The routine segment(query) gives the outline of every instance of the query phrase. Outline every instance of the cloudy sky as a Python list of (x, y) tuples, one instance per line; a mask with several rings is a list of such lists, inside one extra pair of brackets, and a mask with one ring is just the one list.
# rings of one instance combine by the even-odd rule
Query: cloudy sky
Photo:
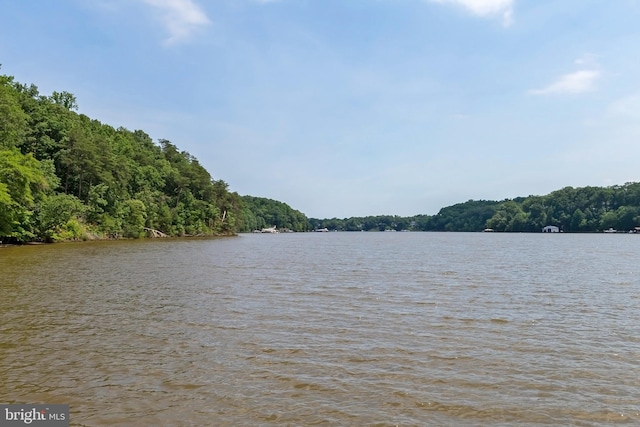
[(607, 186), (640, 180), (640, 0), (57, 0), (3, 1), (0, 19), (0, 73), (12, 75), (21, 83), (35, 83), (43, 94), (65, 90), (76, 95), (80, 112), (113, 126), (145, 130), (153, 139), (167, 139), (198, 158), (214, 177), (226, 181), (234, 192), (280, 200), (312, 217), (322, 218), (393, 214), (436, 214), (440, 208), (471, 199), (501, 199), (549, 192), (567, 186)]

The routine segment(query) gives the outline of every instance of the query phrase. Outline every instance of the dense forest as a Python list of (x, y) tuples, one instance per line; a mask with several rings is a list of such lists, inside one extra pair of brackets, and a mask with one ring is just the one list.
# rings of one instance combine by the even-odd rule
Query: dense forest
[(340, 219), (309, 219), (313, 228), (346, 231), (384, 231), (388, 230), (403, 231), (455, 231), (466, 232), (481, 231), (487, 228), (505, 232), (540, 232), (546, 225), (554, 225), (564, 232), (599, 232), (610, 228), (626, 231), (631, 231), (640, 226), (640, 183), (628, 183), (620, 186), (602, 187), (584, 187), (580, 188), (566, 187), (544, 196), (531, 196), (499, 201), (472, 200), (443, 208), (435, 216), (419, 215), (411, 217), (387, 216), (375, 216)]
[(270, 199), (250, 196), (242, 196), (243, 208), (240, 232), (247, 232), (275, 226), (277, 229), (298, 232), (311, 231), (311, 224), (306, 216), (299, 211), (292, 209), (288, 204)]
[(279, 229), (299, 232), (320, 229), (343, 231), (481, 231), (486, 228), (508, 232), (540, 232), (546, 225), (554, 225), (564, 232), (596, 232), (608, 229), (632, 230), (640, 226), (640, 182), (608, 187), (563, 188), (544, 196), (530, 196), (500, 201), (472, 200), (443, 208), (435, 215), (420, 215), (405, 217), (385, 215), (339, 219), (311, 219), (283, 202), (229, 192), (227, 182), (213, 178), (197, 159), (165, 139), (155, 142), (143, 131), (112, 127), (78, 113), (75, 96), (67, 92), (54, 92), (49, 96), (41, 95), (36, 86), (17, 83), (12, 76), (0, 75), (0, 242), (51, 241), (144, 236), (227, 235), (275, 226)]
[(241, 228), (242, 204), (240, 196), (229, 191), (226, 182), (212, 178), (193, 156), (166, 140), (156, 143), (142, 130), (131, 131), (123, 128), (116, 129), (77, 112), (76, 98), (68, 92), (55, 92), (50, 96), (40, 95), (36, 86), (17, 83), (12, 76), (1, 75), (0, 80), (0, 241), (48, 241), (118, 237), (140, 237), (150, 232), (165, 235), (203, 235), (236, 233)]

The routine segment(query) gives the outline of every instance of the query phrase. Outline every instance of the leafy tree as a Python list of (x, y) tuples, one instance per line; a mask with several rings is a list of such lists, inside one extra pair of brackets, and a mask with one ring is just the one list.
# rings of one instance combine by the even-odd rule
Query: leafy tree
[(241, 222), (239, 226), (241, 231), (252, 231), (252, 230), (275, 226), (279, 229), (288, 229), (292, 231), (308, 231), (312, 229), (311, 225), (307, 217), (299, 211), (293, 209), (288, 205), (284, 203), (270, 199), (250, 196), (242, 196), (241, 199), (227, 201), (223, 206), (233, 206), (234, 203), (241, 203), (243, 214), (240, 216)]
[(586, 216), (582, 210), (579, 208), (573, 212), (571, 219), (569, 231), (584, 231), (586, 228)]
[(50, 98), (55, 104), (60, 105), (68, 110), (77, 110), (78, 107), (75, 96), (70, 93), (65, 91), (59, 92), (53, 91)]
[(36, 218), (36, 228), (37, 234), (43, 241), (53, 241), (63, 239), (62, 235), (66, 225), (72, 220), (76, 220), (86, 211), (86, 207), (79, 199), (72, 195), (62, 194), (55, 194), (45, 198), (40, 205), (37, 211)]
[(139, 238), (144, 234), (144, 230), (147, 213), (146, 212), (146, 208), (143, 202), (139, 200), (131, 199), (124, 203), (123, 233), (125, 237), (130, 237)]
[(0, 236), (9, 236), (13, 234), (14, 218), (14, 202), (10, 195), (8, 186), (4, 183), (0, 181)]
[(36, 200), (43, 195), (47, 187), (47, 183), (40, 166), (39, 162), (30, 155), (24, 155), (14, 149), (0, 151), (0, 235), (14, 238), (19, 241), (28, 240), (34, 236), (31, 221)]
[(18, 146), (23, 140), (27, 132), (28, 115), (22, 109), (19, 102), (19, 97), (15, 90), (11, 87), (12, 78), (5, 76), (0, 76), (0, 149), (9, 149)]
[[(78, 108), (75, 96), (67, 91), (54, 91), (50, 97), (41, 95), (36, 86), (18, 83), (10, 76), (0, 76), (0, 150), (20, 150), (20, 155), (35, 162), (25, 169), (24, 164), (17, 162), (16, 151), (4, 159), (4, 179), (0, 188), (1, 223), (0, 236), (19, 235), (26, 239), (30, 234), (46, 240), (53, 240), (60, 236), (76, 236), (86, 229), (97, 235), (139, 237), (142, 226), (157, 229), (169, 234), (227, 234), (237, 232), (242, 221), (242, 202), (238, 195), (229, 191), (227, 184), (221, 180), (214, 180), (197, 159), (165, 139), (156, 144), (144, 131), (112, 127), (75, 112)], [(36, 182), (25, 173), (39, 169), (44, 178), (41, 191), (33, 193), (34, 188), (16, 187), (21, 181), (14, 181), (9, 174), (19, 172), (31, 182)]]

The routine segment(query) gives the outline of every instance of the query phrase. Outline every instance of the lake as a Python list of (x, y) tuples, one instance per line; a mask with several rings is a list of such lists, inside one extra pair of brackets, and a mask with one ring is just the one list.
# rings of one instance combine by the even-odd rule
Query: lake
[(617, 234), (388, 233), (339, 233), (251, 234), (230, 238), (92, 242), (0, 248), (0, 403), (55, 403), (71, 405), (71, 425), (80, 426), (540, 426), (640, 425), (640, 236)]

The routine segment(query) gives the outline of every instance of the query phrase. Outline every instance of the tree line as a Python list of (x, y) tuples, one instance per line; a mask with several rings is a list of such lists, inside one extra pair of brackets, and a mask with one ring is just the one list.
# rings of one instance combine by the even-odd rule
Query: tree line
[(249, 232), (275, 226), (277, 229), (298, 232), (311, 231), (311, 224), (308, 219), (302, 212), (295, 210), (285, 203), (266, 198), (250, 196), (242, 196), (243, 208), (240, 232)]
[(41, 95), (36, 86), (18, 83), (12, 76), (2, 75), (0, 79), (0, 240), (22, 242), (114, 237), (140, 237), (150, 230), (157, 230), (168, 235), (204, 235), (236, 233), (241, 227), (242, 201), (238, 194), (229, 191), (227, 183), (212, 177), (196, 158), (164, 139), (155, 144), (144, 131), (115, 128), (76, 112), (76, 98), (68, 92), (55, 92), (50, 96)]
[(640, 226), (640, 182), (607, 187), (566, 187), (543, 196), (531, 196), (499, 201), (471, 200), (443, 208), (436, 214), (405, 217), (394, 215), (323, 219), (310, 218), (281, 201), (242, 195), (229, 191), (227, 182), (212, 177), (196, 158), (167, 140), (154, 141), (144, 131), (113, 127), (76, 112), (78, 107), (74, 96), (67, 92), (54, 92), (49, 96), (41, 95), (36, 86), (19, 83), (12, 76), (0, 75), (0, 242), (51, 241), (116, 237), (140, 237), (153, 230), (174, 236), (235, 234), (273, 226), (299, 232), (325, 228), (340, 231), (481, 231), (487, 228), (507, 232), (539, 232), (547, 225), (553, 225), (565, 232), (596, 232), (608, 229), (630, 230)]
[(475, 232), (487, 229), (504, 232), (539, 232), (547, 225), (557, 226), (562, 232), (599, 232), (611, 228), (627, 231), (640, 227), (640, 183), (631, 182), (626, 184), (606, 187), (566, 187), (543, 196), (520, 197), (500, 201), (472, 200), (443, 208), (435, 215), (420, 215), (405, 217), (384, 215), (363, 217), (320, 219), (311, 218), (310, 223), (314, 229), (326, 228), (330, 230), (345, 231), (440, 231)]

